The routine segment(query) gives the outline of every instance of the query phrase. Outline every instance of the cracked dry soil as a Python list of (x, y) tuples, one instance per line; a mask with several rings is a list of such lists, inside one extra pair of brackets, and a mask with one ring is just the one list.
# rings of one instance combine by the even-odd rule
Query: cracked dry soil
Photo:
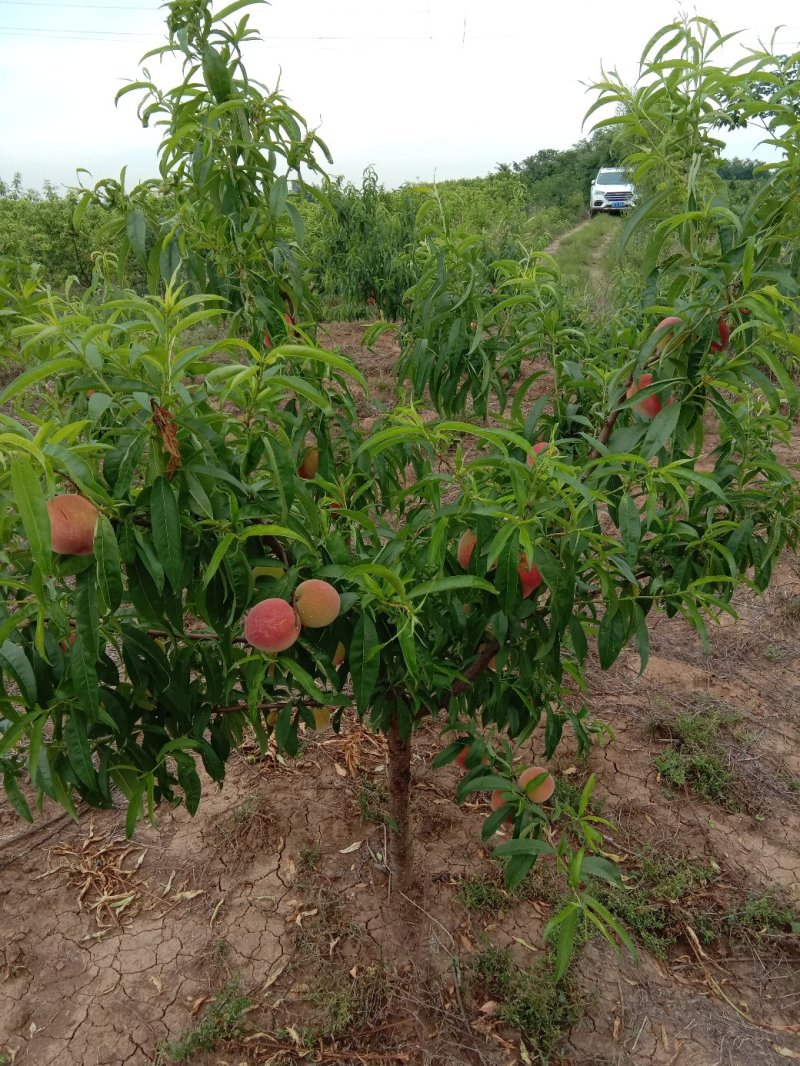
[[(184, 1059), (199, 1064), (338, 1062), (508, 1064), (538, 1060), (520, 1047), (519, 1034), (481, 1010), (483, 990), (461, 980), (486, 937), (527, 966), (541, 955), (541, 932), (551, 906), (532, 892), (490, 914), (466, 909), (456, 898), (461, 879), (497, 875), (479, 834), (487, 803), (453, 804), (456, 768), (432, 769), (438, 740), (431, 725), (417, 739), (413, 767), (419, 894), (403, 911), (390, 890), (384, 863), (386, 828), (363, 818), (365, 794), (379, 797), (385, 782), (384, 741), (349, 722), (341, 734), (309, 735), (302, 757), (286, 764), (247, 745), (233, 756), (223, 791), (209, 787), (194, 819), (183, 810), (159, 809), (156, 828), (140, 825), (131, 842), (124, 841), (124, 809), (84, 813), (75, 825), (47, 806), (33, 831), (0, 804), (0, 1061), (37, 1066), (137, 1066), (160, 1061), (159, 1047), (190, 1032), (218, 991), (235, 979), (249, 1003), (242, 1037)], [(627, 652), (609, 673), (591, 670), (590, 705), (594, 716), (611, 724), (616, 740), (592, 752), (585, 767), (567, 747), (554, 758), (555, 771), (579, 781), (596, 772), (602, 813), (614, 823), (607, 846), (627, 874), (645, 847), (715, 867), (719, 872), (707, 889), (709, 904), (724, 910), (773, 886), (800, 905), (800, 571), (798, 559), (786, 557), (763, 599), (744, 592), (736, 600), (741, 619), (712, 630), (709, 653), (681, 619), (655, 621), (649, 669), (640, 677), (637, 656)], [(679, 906), (675, 912), (675, 942), (663, 960), (641, 951), (638, 963), (592, 940), (580, 952), (575, 981), (582, 1012), (549, 1061), (581, 1066), (755, 1066), (800, 1061), (800, 951), (789, 936), (701, 943)], [(725, 756), (740, 785), (743, 809), (730, 811), (668, 786), (653, 764), (665, 741), (652, 727), (653, 716), (696, 706), (703, 699), (732, 712), (737, 729)], [(377, 975), (383, 975), (370, 1007), (324, 1039), (307, 1059), (294, 1049), (304, 1026), (319, 1027), (334, 991)], [(529, 751), (541, 755), (541, 740), (534, 734)], [(319, 993), (327, 974), (327, 1007)]]

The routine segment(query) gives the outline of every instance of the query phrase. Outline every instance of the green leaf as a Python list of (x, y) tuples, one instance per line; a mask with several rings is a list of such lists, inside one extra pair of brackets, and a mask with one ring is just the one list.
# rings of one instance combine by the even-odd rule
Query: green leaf
[(602, 879), (617, 887), (623, 887), (623, 881), (618, 867), (612, 862), (599, 856), (584, 856), (581, 865), (581, 877), (589, 876)]
[(637, 558), (641, 534), (641, 522), (639, 512), (634, 499), (629, 494), (625, 494), (620, 501), (618, 512), (618, 522), (624, 550), (630, 562), (634, 562)]
[(457, 575), (444, 577), (419, 584), (407, 592), (408, 599), (412, 599), (431, 594), (448, 591), (460, 588), (476, 588), (496, 594), (496, 590), (492, 584), (484, 579), (468, 575), (461, 576)]
[(462, 783), (459, 790), (465, 794), (477, 791), (487, 791), (496, 790), (504, 792), (508, 792), (512, 790), (512, 783), (508, 778), (502, 777), (496, 774), (485, 774), (482, 776), (471, 779)]
[(629, 636), (629, 619), (621, 606), (617, 606), (615, 610), (613, 606), (608, 608), (601, 622), (598, 634), (598, 650), (601, 667), (606, 670), (616, 661)]
[(126, 837), (129, 838), (133, 835), (139, 817), (142, 810), (142, 802), (145, 791), (145, 787), (144, 783), (138, 783), (130, 796), (129, 801), (125, 824)]
[(183, 565), (180, 516), (176, 494), (169, 481), (163, 476), (159, 476), (153, 484), (151, 491), (151, 518), (153, 539), (158, 556), (165, 573), (174, 591), (179, 592)]
[(97, 657), (99, 649), (99, 616), (97, 596), (96, 569), (94, 564), (76, 576), (75, 604), (76, 626), (84, 648), (91, 653), (93, 664)]
[(141, 208), (135, 207), (128, 215), (126, 225), (127, 236), (132, 250), (137, 259), (143, 263), (146, 258), (146, 242), (147, 228), (145, 216)]
[(38, 477), (29, 461), (17, 458), (11, 462), (11, 472), (12, 488), (15, 506), (18, 508), (33, 559), (44, 575), (50, 575), (52, 566), (50, 521), (45, 496)]
[(73, 710), (66, 715), (63, 728), (63, 735), (66, 751), (71, 765), (80, 781), (92, 790), (96, 784), (96, 776), (88, 740), (86, 723), (79, 714)]
[(201, 588), (205, 589), (217, 571), (223, 559), (234, 539), (234, 534), (229, 532), (225, 534), (223, 538), (217, 546), (206, 569), (202, 583)]
[(573, 952), (578, 921), (580, 910), (574, 902), (570, 902), (565, 906), (562, 917), (559, 923), (559, 931), (556, 952), (556, 969), (555, 974), (556, 980), (560, 980), (566, 975)]
[(77, 695), (81, 700), (83, 709), (89, 720), (93, 722), (100, 720), (99, 688), (94, 655), (85, 646), (79, 631), (70, 650), (70, 676)]
[(18, 785), (16, 778), (10, 771), (5, 771), (3, 777), (4, 785), (7, 797), (12, 806), (22, 818), (31, 823), (33, 822), (33, 817), (28, 804)]
[(198, 809), (202, 792), (200, 780), (194, 760), (190, 755), (175, 753), (174, 757), (176, 762), (178, 779), (181, 787), (184, 791), (186, 807), (190, 814), (194, 815)]
[(10, 640), (6, 640), (0, 647), (0, 664), (11, 672), (18, 685), (24, 701), (32, 709), (37, 703), (37, 684), (32, 666), (23, 648)]
[(230, 72), (225, 62), (219, 53), (209, 43), (203, 50), (202, 66), (205, 82), (215, 101), (221, 103), (229, 99), (232, 92), (232, 81)]
[(664, 406), (651, 422), (642, 445), (642, 453), (645, 459), (650, 459), (658, 453), (673, 434), (677, 425), (681, 411), (681, 404), (676, 401)]
[(108, 611), (113, 613), (120, 605), (123, 593), (121, 558), (115, 534), (111, 522), (102, 514), (98, 520), (94, 543), (94, 549), (97, 571), (97, 580), (101, 595)]
[(380, 662), (380, 648), (377, 630), (371, 615), (363, 614), (358, 619), (353, 632), (348, 659), (358, 711), (362, 715), (368, 710), (378, 677)]
[(68, 376), (71, 371), (84, 369), (84, 365), (81, 360), (73, 358), (49, 359), (14, 378), (0, 394), (0, 406), (5, 405), (18, 394), (29, 389), (32, 385), (46, 378)]
[(494, 854), (501, 857), (509, 857), (523, 855), (537, 857), (541, 855), (547, 855), (554, 854), (554, 848), (547, 841), (531, 838), (518, 838), (500, 844), (494, 850)]

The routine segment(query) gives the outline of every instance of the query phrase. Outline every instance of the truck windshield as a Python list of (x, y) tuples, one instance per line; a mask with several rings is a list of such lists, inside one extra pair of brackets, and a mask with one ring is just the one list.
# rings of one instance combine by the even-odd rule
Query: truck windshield
[(625, 172), (621, 170), (600, 172), (595, 183), (599, 185), (615, 185), (628, 184)]

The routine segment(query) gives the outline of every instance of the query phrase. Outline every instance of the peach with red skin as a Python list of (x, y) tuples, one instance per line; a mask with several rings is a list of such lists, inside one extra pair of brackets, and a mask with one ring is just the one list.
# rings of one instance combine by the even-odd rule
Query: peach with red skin
[(518, 568), (518, 573), (522, 590), (522, 598), (527, 598), (542, 584), (543, 580), (541, 573), (534, 563), (529, 565), (525, 554), (520, 556)]
[[(650, 419), (654, 418), (662, 409), (662, 401), (658, 395), (652, 394), (634, 405), (634, 409), (643, 417)], [(640, 378), (638, 383), (632, 383), (625, 396), (630, 399), (637, 394), (639, 390), (649, 387), (653, 382), (653, 375), (649, 373), (643, 373)]]
[(683, 324), (683, 320), (676, 316), (667, 316), (659, 322), (655, 328), (655, 332), (663, 334), (656, 345), (655, 351), (661, 352), (668, 344), (672, 340), (675, 329)]
[(533, 445), (532, 450), (534, 454), (528, 454), (526, 461), (528, 466), (533, 466), (536, 455), (541, 453), (547, 450), (549, 446), (547, 442), (539, 442)]
[(328, 582), (318, 579), (310, 579), (300, 583), (295, 591), (294, 598), (294, 605), (302, 625), (308, 628), (321, 628), (330, 624), (338, 617), (340, 609), (340, 596), (336, 589)]
[(300, 635), (301, 627), (299, 616), (291, 604), (279, 598), (268, 598), (255, 605), (244, 618), (244, 635), (247, 642), (256, 649), (271, 654), (276, 654), (287, 649), (293, 645)]
[(468, 569), (473, 551), (477, 542), (477, 535), (471, 530), (466, 530), (462, 534), (459, 540), (457, 548), (457, 559), (460, 565), (464, 570)]
[(718, 321), (718, 331), (720, 339), (719, 342), (715, 341), (711, 342), (711, 351), (716, 353), (728, 349), (731, 329), (724, 317), (720, 317)]
[(319, 466), (319, 451), (317, 447), (311, 447), (305, 451), (301, 464), (298, 469), (299, 476), (304, 479), (311, 479), (316, 476)]
[(96, 506), (85, 497), (75, 494), (61, 494), (47, 501), (47, 508), (50, 520), (52, 550), (57, 554), (87, 556), (92, 554), (94, 538), (99, 512)]
[[(533, 803), (544, 803), (551, 798), (555, 790), (555, 782), (553, 778), (545, 768), (537, 766), (532, 766), (522, 772), (518, 779), (519, 786)], [(540, 784), (534, 786), (530, 783), (543, 774), (548, 774)]]

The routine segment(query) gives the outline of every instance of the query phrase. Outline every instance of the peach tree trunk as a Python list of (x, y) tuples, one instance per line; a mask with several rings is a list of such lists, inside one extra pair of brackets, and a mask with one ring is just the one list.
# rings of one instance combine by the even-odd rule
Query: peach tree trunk
[(400, 892), (408, 894), (413, 881), (413, 847), (410, 823), (411, 749), (411, 741), (402, 739), (397, 721), (397, 716), (393, 715), (388, 733), (389, 810), (392, 821), (389, 839), (389, 865), (394, 881), (394, 885)]

